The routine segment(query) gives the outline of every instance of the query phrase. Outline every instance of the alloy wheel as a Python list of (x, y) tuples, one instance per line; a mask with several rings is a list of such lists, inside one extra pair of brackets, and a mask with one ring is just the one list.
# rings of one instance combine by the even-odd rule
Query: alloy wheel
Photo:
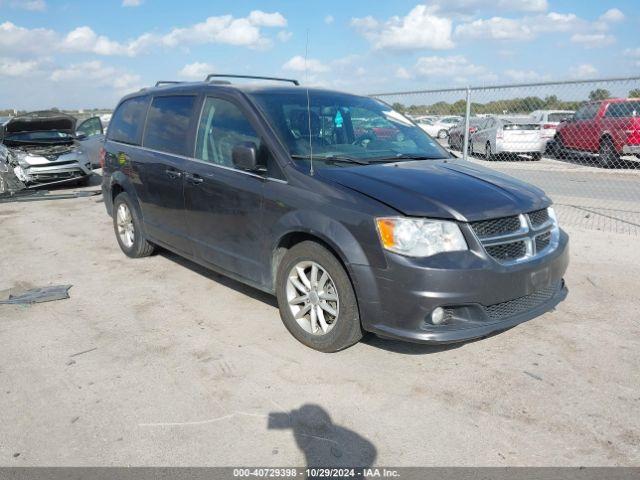
[(126, 203), (121, 203), (118, 207), (116, 215), (116, 223), (119, 237), (122, 243), (126, 248), (130, 248), (133, 246), (135, 239), (135, 230), (130, 209)]
[(308, 333), (315, 335), (325, 335), (333, 329), (339, 317), (339, 299), (337, 289), (333, 280), (327, 271), (318, 263), (311, 261), (301, 261), (292, 268), (287, 277), (286, 294), (288, 306), (296, 322)]

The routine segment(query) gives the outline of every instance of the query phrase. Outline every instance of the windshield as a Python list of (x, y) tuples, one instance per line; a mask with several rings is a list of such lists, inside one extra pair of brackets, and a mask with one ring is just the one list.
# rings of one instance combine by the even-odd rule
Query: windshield
[(324, 166), (343, 166), (343, 162), (368, 164), (367, 163), (416, 159), (440, 159), (449, 158), (449, 154), (421, 129), (405, 117), (380, 101), (369, 98), (346, 94), (309, 92), (309, 110), (306, 91), (300, 88), (300, 92), (282, 93), (257, 93), (251, 95), (267, 116), (294, 159), (302, 161), (309, 160), (310, 154)]

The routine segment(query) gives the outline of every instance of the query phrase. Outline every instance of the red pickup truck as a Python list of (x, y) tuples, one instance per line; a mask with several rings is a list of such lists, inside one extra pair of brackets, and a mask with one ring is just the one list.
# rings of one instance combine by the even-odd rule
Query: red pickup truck
[(558, 126), (553, 145), (551, 149), (555, 154), (561, 157), (572, 151), (598, 153), (600, 164), (606, 167), (614, 167), (620, 164), (620, 155), (637, 155), (640, 159), (640, 99), (609, 99), (590, 102), (585, 104), (575, 113), (574, 117), (565, 121)]

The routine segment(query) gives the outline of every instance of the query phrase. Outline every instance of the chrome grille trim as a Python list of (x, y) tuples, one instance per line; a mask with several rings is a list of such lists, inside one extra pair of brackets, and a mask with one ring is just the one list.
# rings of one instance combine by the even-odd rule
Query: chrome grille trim
[[(524, 262), (548, 253), (557, 246), (560, 232), (549, 214), (548, 208), (514, 216), (469, 223), (470, 229), (483, 247), (486, 254), (500, 264), (507, 265)], [(517, 219), (521, 228), (514, 231)], [(496, 233), (500, 226), (504, 227), (503, 231)], [(524, 244), (523, 248), (513, 244)]]

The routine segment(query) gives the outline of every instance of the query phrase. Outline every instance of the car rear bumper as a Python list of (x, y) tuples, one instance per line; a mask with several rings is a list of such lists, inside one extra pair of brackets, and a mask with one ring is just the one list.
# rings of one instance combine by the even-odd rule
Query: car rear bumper
[[(433, 264), (388, 254), (388, 268), (382, 269), (353, 266), (362, 320), (364, 329), (382, 336), (422, 343), (450, 343), (470, 340), (503, 330), (541, 315), (552, 309), (567, 296), (563, 278), (569, 262), (568, 236), (562, 231), (557, 249), (544, 256), (518, 265), (504, 266), (488, 258), (484, 258), (471, 251), (442, 256), (441, 261)], [(448, 321), (440, 326), (430, 323), (431, 314), (437, 306), (445, 310)]]
[(640, 145), (624, 145), (622, 149), (622, 153), (626, 155), (637, 154), (635, 155), (640, 154)]

